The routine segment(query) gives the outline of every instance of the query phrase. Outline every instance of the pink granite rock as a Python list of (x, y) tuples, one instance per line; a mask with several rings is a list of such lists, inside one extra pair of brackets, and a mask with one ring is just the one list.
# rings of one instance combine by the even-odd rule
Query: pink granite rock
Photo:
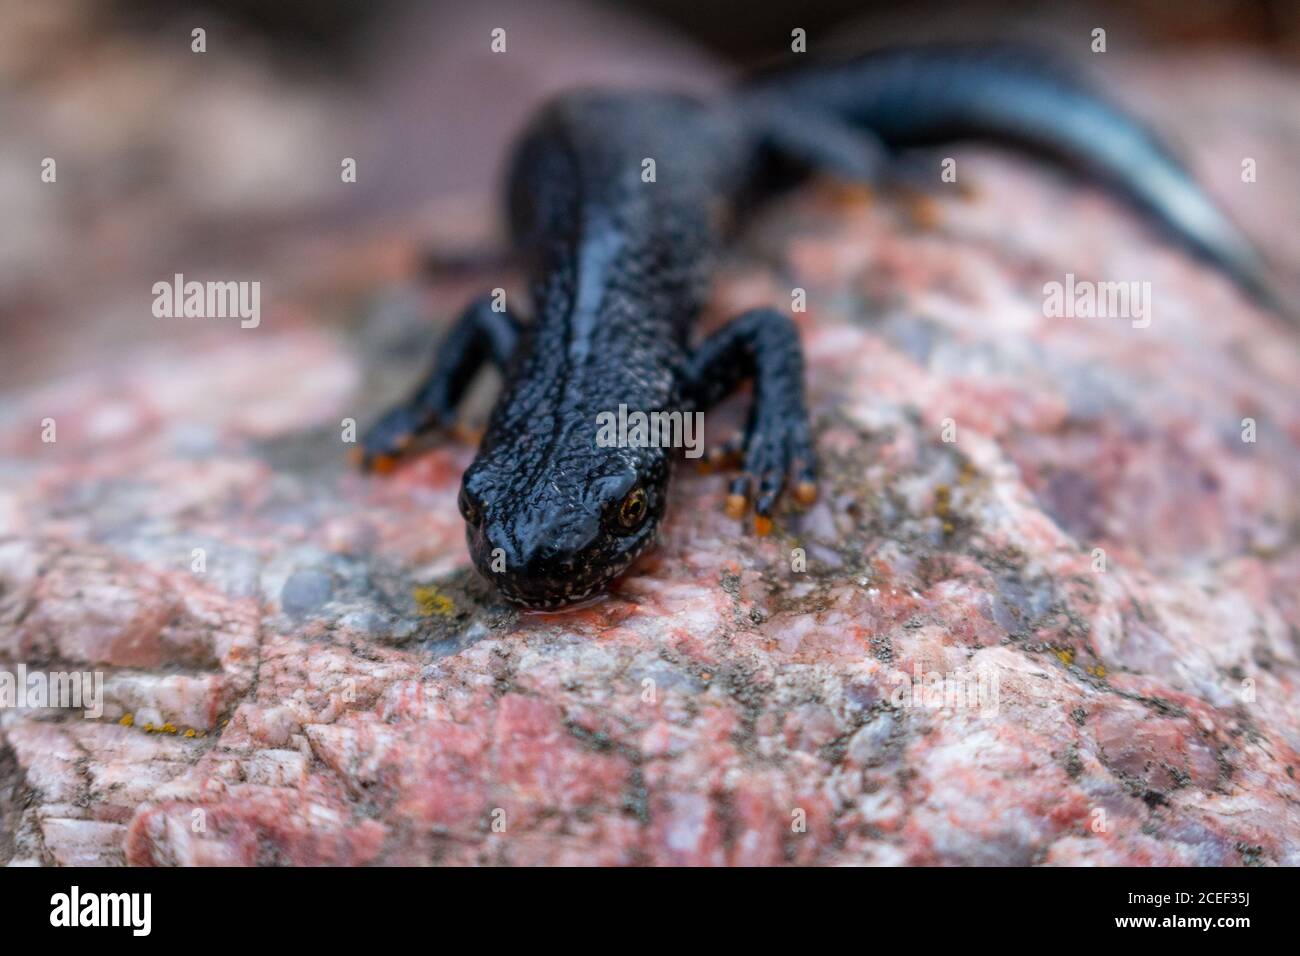
[[(721, 513), (727, 478), (680, 468), (661, 545), (600, 604), (555, 617), (521, 613), (503, 604), (470, 572), (454, 497), (472, 447), (447, 443), (382, 479), (347, 470), (344, 419), (364, 422), (414, 375), (434, 329), (401, 307), (361, 328), (328, 324), (312, 299), (273, 302), (258, 330), (220, 327), (107, 354), (103, 362), (6, 395), (0, 413), (0, 666), (102, 672), (104, 716), (67, 710), (0, 710), (0, 861), (53, 864), (476, 863), (533, 864), (1300, 864), (1297, 485), (1300, 481), (1300, 358), (1284, 330), (1105, 196), (1026, 160), (968, 148), (956, 152), (966, 193), (937, 194), (928, 226), (891, 196), (854, 204), (815, 186), (768, 211), (726, 262), (709, 320), (806, 288), (810, 309), (800, 316), (825, 480), (815, 507), (782, 515), (772, 538), (754, 539)], [(1216, 60), (1131, 69), (1137, 91), (1191, 141), (1204, 178), (1286, 267), (1300, 262), (1294, 200), (1234, 180), (1240, 151), (1281, 170), (1300, 126), (1295, 97), (1276, 98), (1265, 124), (1234, 109), (1283, 81), (1260, 66)], [(1150, 279), (1154, 320), (1045, 318), (1042, 285), (1065, 276)], [(448, 282), (431, 295), (440, 322), (452, 316), (472, 289)], [(1161, 80), (1192, 67), (1215, 96), (1203, 102)], [(735, 401), (710, 418), (711, 437), (739, 423)], [(43, 419), (57, 422), (57, 442), (42, 442)]]

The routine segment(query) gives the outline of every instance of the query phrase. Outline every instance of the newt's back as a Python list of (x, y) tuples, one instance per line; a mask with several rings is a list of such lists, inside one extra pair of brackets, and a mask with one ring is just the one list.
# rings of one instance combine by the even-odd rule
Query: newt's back
[(717, 246), (716, 223), (732, 192), (745, 179), (750, 152), (739, 119), (721, 107), (676, 94), (579, 92), (561, 96), (540, 112), (517, 143), (508, 173), (508, 204), (513, 242), (529, 263), (541, 322), (552, 309), (571, 311), (583, 293), (622, 292), (644, 305), (657, 306), (678, 337), (682, 338), (703, 296), (712, 254)]

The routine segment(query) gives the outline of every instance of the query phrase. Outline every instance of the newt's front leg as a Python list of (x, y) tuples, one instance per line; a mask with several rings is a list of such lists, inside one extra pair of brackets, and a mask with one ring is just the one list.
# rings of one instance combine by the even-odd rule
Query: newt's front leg
[(363, 436), (359, 456), (361, 467), (382, 472), (391, 469), (397, 457), (411, 445), (416, 437), (452, 422), (456, 409), (474, 376), (489, 360), (503, 372), (515, 350), (519, 336), (519, 321), (507, 310), (493, 310), (494, 297), (486, 293), (472, 302), (450, 328), (437, 350), (431, 369), (411, 397), (386, 412)]
[(753, 399), (741, 444), (742, 473), (732, 482), (727, 502), (728, 513), (739, 520), (746, 513), (751, 499), (754, 503), (754, 528), (761, 536), (771, 531), (773, 510), (791, 474), (795, 477), (795, 500), (807, 505), (816, 499), (816, 465), (804, 395), (803, 359), (796, 328), (788, 317), (773, 309), (756, 309), (742, 314), (703, 342), (688, 362), (686, 390), (700, 411), (714, 405), (745, 381), (753, 382)]

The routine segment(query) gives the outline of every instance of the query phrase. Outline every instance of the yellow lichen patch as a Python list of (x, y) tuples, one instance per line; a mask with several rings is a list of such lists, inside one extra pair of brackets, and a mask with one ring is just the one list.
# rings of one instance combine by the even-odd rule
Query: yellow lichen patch
[(1075, 655), (1073, 651), (1068, 649), (1059, 649), (1054, 652), (1057, 657), (1064, 665), (1069, 666), (1073, 664), (1075, 659)]
[(935, 514), (941, 521), (941, 526), (945, 535), (952, 535), (956, 529), (951, 504), (952, 495), (951, 488), (945, 484), (936, 486), (934, 494), (935, 498), (934, 509)]
[(976, 476), (976, 471), (973, 465), (969, 462), (965, 462), (962, 467), (958, 480), (959, 484), (966, 485), (970, 484)]
[[(157, 725), (152, 722), (146, 722), (142, 725), (137, 728), (146, 733), (159, 733), (176, 734), (180, 732), (176, 726), (169, 722)], [(119, 725), (125, 727), (137, 727), (133, 713), (125, 713), (118, 720)], [(186, 736), (191, 737), (195, 735), (195, 731), (191, 729), (184, 732)]]
[(1100, 678), (1105, 677), (1107, 672), (1104, 665), (1098, 664), (1087, 668), (1086, 669), (1087, 673), (1093, 676)]
[(433, 585), (414, 588), (413, 595), (420, 612), (424, 616), (447, 616), (453, 613), (455, 609), (454, 602)]
[(196, 731), (192, 728), (187, 728), (183, 735), (187, 738), (194, 738), (196, 735)]
[(949, 515), (951, 510), (951, 490), (949, 486), (945, 484), (936, 487), (935, 492), (935, 513), (938, 517), (946, 519)]

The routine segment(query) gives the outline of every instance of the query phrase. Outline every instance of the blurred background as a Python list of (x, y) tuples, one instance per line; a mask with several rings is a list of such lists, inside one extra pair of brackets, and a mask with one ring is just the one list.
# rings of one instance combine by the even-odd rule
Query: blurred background
[[(494, 187), (508, 139), (541, 98), (572, 84), (635, 84), (705, 90), (721, 85), (732, 73), (788, 55), (791, 28), (807, 29), (810, 53), (952, 37), (1036, 40), (1096, 70), (1159, 71), (1157, 90), (1192, 99), (1214, 93), (1200, 88), (1205, 62), (1227, 59), (1294, 68), (1300, 53), (1300, 4), (1287, 0), (1097, 2), (1089, 6), (995, 2), (877, 4), (853, 0), (782, 2), (659, 0), (604, 4), (589, 0), (454, 2), (307, 0), (303, 2), (120, 0), (1, 0), (0, 10), (0, 205), (6, 218), (0, 236), (0, 384), (14, 388), (100, 361), (117, 349), (166, 336), (230, 335), (208, 323), (168, 323), (164, 332), (150, 313), (152, 283), (181, 271), (191, 278), (261, 278), (265, 325), (353, 317), (357, 295), (408, 274), (421, 248), (480, 248), (496, 239)], [(1107, 58), (1090, 55), (1091, 30), (1107, 29)], [(490, 53), (489, 32), (506, 27), (508, 56)], [(47, 157), (57, 160), (57, 182), (41, 183), (41, 163)], [(341, 182), (340, 162), (356, 159), (357, 183)], [(206, 30), (206, 53), (191, 51), (193, 29)], [(1264, 119), (1280, 102), (1243, 102)], [(1158, 103), (1136, 102), (1143, 115), (1159, 117)]]

